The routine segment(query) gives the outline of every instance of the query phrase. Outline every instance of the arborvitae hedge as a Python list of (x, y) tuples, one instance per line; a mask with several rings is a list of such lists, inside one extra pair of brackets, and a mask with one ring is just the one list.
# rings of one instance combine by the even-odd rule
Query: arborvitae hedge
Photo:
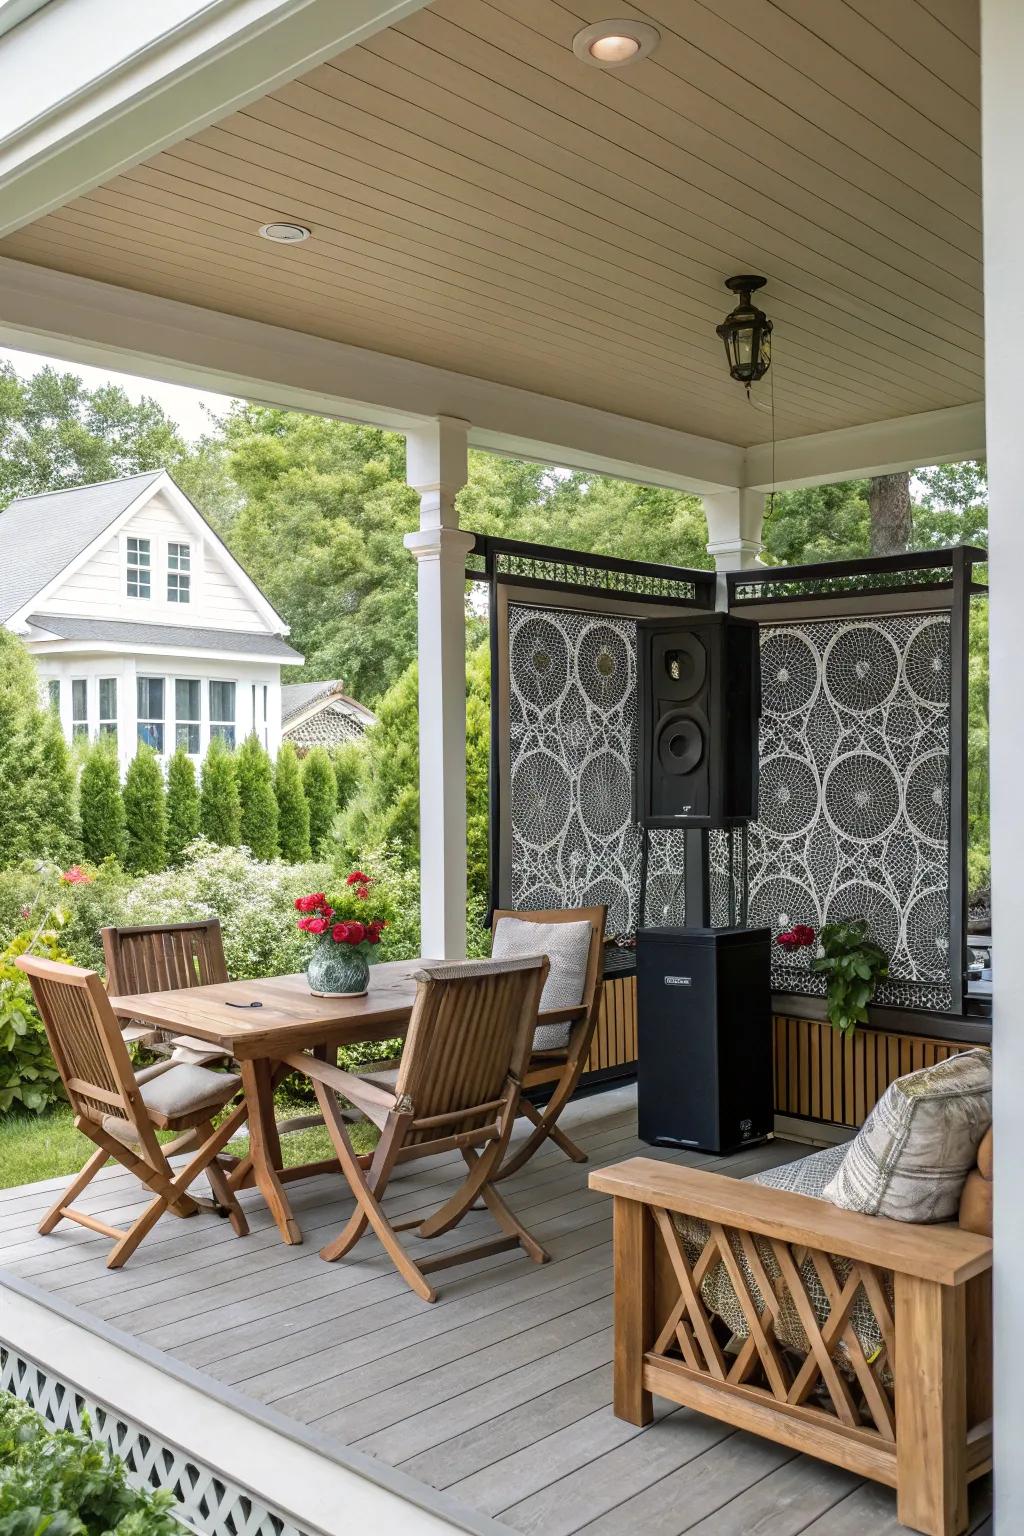
[(167, 821), (166, 796), (163, 772), (159, 759), (152, 747), (140, 742), (126, 775), (123, 792), (127, 832), (125, 866), (130, 872), (139, 874), (158, 873), (167, 866)]
[(215, 843), (226, 846), (237, 846), (240, 840), (241, 806), (233, 756), (221, 736), (216, 736), (211, 739), (202, 769), (201, 804), (201, 829), (205, 836)]
[(82, 848), (85, 860), (98, 864), (111, 855), (124, 862), (126, 847), (126, 820), (115, 737), (101, 734), (86, 753), (79, 784), (81, 813)]
[(41, 714), (39, 740), (39, 757), (36, 775), (36, 785), (42, 809), (39, 847), (36, 851), (67, 866), (81, 857), (81, 829), (79, 821), (77, 775), (59, 719), (54, 712), (45, 709)]
[(333, 825), (338, 811), (338, 792), (334, 768), (324, 747), (314, 747), (302, 762), (302, 785), (309, 810), (309, 838), (313, 854), (317, 857), (325, 855), (330, 844)]
[(183, 747), (178, 747), (169, 761), (167, 779), (167, 846), (169, 863), (176, 864), (181, 862), (184, 851), (200, 834), (200, 799), (195, 767), (192, 760)]
[(279, 816), (278, 829), (281, 857), (288, 862), (299, 862), (311, 857), (309, 808), (303, 790), (298, 758), (292, 743), (286, 741), (280, 748), (276, 764), (275, 785)]
[(272, 861), (278, 853), (278, 807), (275, 795), (273, 767), (268, 753), (252, 733), (243, 743), (236, 755), (235, 763), (241, 807), (240, 840), (258, 860)]

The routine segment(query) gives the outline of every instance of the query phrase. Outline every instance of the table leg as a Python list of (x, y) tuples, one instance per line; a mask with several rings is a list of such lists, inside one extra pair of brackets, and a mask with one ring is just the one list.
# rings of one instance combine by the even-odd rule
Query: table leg
[(279, 1175), (281, 1155), (274, 1110), (273, 1087), (273, 1073), (270, 1063), (265, 1061), (242, 1061), (240, 1065), (243, 1085), (249, 1109), (250, 1152), (256, 1184), (265, 1200), (285, 1243), (294, 1245), (302, 1242), (301, 1230), (294, 1217)]

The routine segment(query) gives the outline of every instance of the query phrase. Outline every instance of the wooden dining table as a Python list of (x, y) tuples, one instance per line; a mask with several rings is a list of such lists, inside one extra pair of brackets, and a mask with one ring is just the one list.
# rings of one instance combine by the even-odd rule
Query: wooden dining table
[(228, 1179), (234, 1189), (255, 1185), (264, 1197), (285, 1243), (300, 1244), (303, 1236), (285, 1191), (287, 1183), (338, 1168), (336, 1159), (284, 1167), (281, 1149), (281, 1130), (275, 1116), (274, 1089), (289, 1069), (280, 1064), (287, 1053), (310, 1050), (321, 1056), (353, 1044), (404, 1037), (416, 995), (415, 971), (432, 961), (411, 959), (372, 965), (368, 993), (361, 997), (322, 997), (311, 994), (305, 974), (241, 981), (114, 997), (109, 1000), (119, 1019), (143, 1021), (171, 1034), (188, 1034), (220, 1048), (238, 1063), (249, 1113), (250, 1152), (231, 1171)]

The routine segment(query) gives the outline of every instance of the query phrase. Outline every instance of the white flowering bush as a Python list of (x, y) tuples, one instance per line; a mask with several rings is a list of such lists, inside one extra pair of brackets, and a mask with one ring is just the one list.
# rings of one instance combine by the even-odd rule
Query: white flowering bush
[(331, 877), (330, 865), (314, 861), (295, 864), (256, 861), (246, 848), (220, 847), (200, 838), (188, 848), (181, 866), (141, 880), (123, 898), (120, 921), (126, 925), (161, 924), (216, 917), (220, 919), (229, 976), (242, 979), (303, 971), (309, 954), (309, 941), (295, 929), (294, 899), (311, 890), (322, 889)]

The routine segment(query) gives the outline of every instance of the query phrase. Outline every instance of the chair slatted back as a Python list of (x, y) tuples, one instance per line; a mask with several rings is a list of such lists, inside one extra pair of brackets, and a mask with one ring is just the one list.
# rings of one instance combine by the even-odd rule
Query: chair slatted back
[[(588, 921), (592, 929), (581, 1003), (586, 1010), (586, 1021), (595, 1015), (600, 999), (600, 984), (602, 973), (602, 953), (608, 910), (606, 905), (591, 907), (533, 910), (495, 909), (492, 915), (492, 930), (503, 916), (540, 924)], [(540, 1016), (542, 1024), (545, 1018), (543, 1011)]]
[(15, 963), (28, 976), (50, 1046), (73, 1110), (96, 1122), (114, 1113), (134, 1122), (132, 1103), (136, 1087), (133, 1069), (117, 1020), (98, 976), (94, 972), (42, 958), (22, 956)]
[(412, 1102), (417, 1121), (406, 1136), (406, 1143), (430, 1141), (443, 1133), (438, 1127), (423, 1126), (422, 1121), (444, 1120), (444, 1136), (477, 1129), (497, 1119), (498, 1108), (515, 1096), (528, 1064), (541, 992), (549, 969), (545, 957), (522, 960), (462, 962), (425, 969), (421, 974), (395, 1091)]
[(107, 927), (102, 930), (108, 990), (114, 996), (173, 990), (228, 981), (219, 920), (212, 919), (200, 922), (136, 927)]

